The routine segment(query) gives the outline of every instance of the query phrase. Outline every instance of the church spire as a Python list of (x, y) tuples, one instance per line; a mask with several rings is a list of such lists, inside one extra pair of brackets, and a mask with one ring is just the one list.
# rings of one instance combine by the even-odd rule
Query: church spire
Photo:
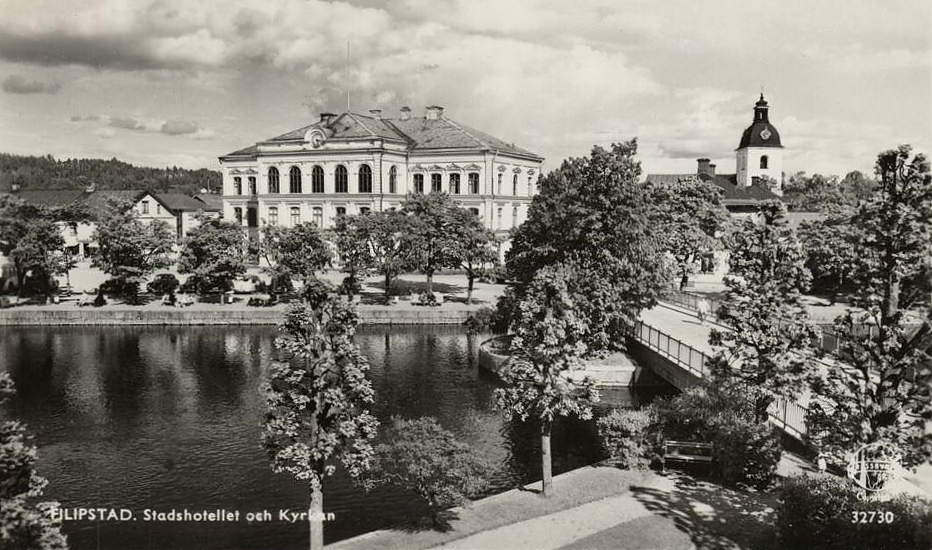
[(761, 93), (760, 98), (755, 105), (754, 112), (754, 122), (769, 122), (768, 116), (768, 112), (769, 108), (768, 104), (764, 97), (763, 93)]

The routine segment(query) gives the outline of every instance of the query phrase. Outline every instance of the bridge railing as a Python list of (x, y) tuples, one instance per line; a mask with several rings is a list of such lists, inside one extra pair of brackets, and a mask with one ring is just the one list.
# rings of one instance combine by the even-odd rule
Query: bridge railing
[[(645, 323), (638, 320), (629, 332), (629, 336), (653, 350), (699, 378), (704, 378), (708, 370), (709, 355)], [(806, 407), (794, 401), (778, 399), (773, 402), (768, 410), (771, 422), (796, 438), (802, 440), (807, 432), (805, 419), (808, 411)]]

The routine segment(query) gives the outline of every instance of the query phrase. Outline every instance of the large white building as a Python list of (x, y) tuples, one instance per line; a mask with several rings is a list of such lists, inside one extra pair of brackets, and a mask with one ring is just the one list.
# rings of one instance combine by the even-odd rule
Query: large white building
[(220, 157), (223, 179), (223, 217), (244, 224), (252, 236), (265, 224), (287, 226), (311, 221), (323, 228), (333, 227), (335, 217), (400, 208), (409, 193), (448, 192), (462, 206), (475, 212), (489, 229), (505, 232), (524, 221), (539, 179), (542, 157), (447, 118), (440, 106), (429, 106), (423, 116), (413, 116), (406, 106), (398, 118), (384, 118), (379, 110), (371, 110), (367, 116), (358, 113), (322, 114), (317, 122)]

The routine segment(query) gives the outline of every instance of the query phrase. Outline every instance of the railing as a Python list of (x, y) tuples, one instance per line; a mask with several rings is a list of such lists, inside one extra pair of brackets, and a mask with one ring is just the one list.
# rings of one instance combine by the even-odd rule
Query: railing
[[(707, 370), (708, 356), (705, 352), (701, 351), (638, 320), (630, 331), (628, 335), (699, 378), (704, 378)], [(805, 420), (809, 409), (793, 401), (782, 399), (774, 400), (768, 411), (771, 422), (789, 434), (799, 439), (803, 439), (807, 431)]]

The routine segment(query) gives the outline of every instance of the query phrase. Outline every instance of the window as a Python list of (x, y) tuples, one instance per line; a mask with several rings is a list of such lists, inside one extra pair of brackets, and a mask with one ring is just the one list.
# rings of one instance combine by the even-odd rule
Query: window
[(372, 193), (372, 173), (371, 168), (367, 165), (364, 164), (360, 166), (358, 174), (358, 193)]
[(314, 207), (312, 212), (313, 218), (313, 222), (319, 227), (323, 227), (323, 209), (320, 207)]
[(241, 225), (242, 225), (243, 219), (243, 213), (242, 208), (238, 207), (234, 207), (234, 217), (236, 224)]
[(497, 210), (497, 215), (496, 228), (502, 229), (502, 223), (503, 209), (504, 208), (500, 207)]
[(161, 204), (157, 203), (156, 204), (156, 213), (157, 215), (161, 215)]
[(760, 158), (760, 168), (763, 169), (767, 169), (768, 167), (768, 160), (769, 162), (768, 156), (765, 155)]
[(518, 208), (514, 206), (512, 213), (512, 228), (517, 227), (518, 215)]
[(291, 207), (290, 211), (291, 223), (292, 226), (296, 226), (300, 224), (300, 207)]
[(514, 173), (513, 180), (513, 196), (517, 196), (518, 194), (517, 187), (518, 189), (518, 175)]
[(479, 194), (479, 173), (468, 173), (468, 184), (469, 188), (468, 192), (471, 194)]
[(289, 192), (293, 194), (298, 194), (302, 192), (302, 177), (300, 169), (296, 166), (292, 166), (289, 172)]
[(479, 217), (479, 209), (474, 207), (470, 208), (469, 207), (469, 211), (473, 213), (476, 217)]
[(346, 167), (342, 165), (338, 165), (336, 169), (335, 174), (335, 193), (348, 193), (348, 173)]
[(366, 215), (370, 213), (371, 209), (368, 207), (360, 207), (359, 212), (360, 210), (360, 215)]
[(268, 211), (268, 224), (274, 226), (278, 225), (278, 207), (270, 207)]
[(248, 177), (248, 190), (250, 195), (256, 195), (257, 193), (256, 178), (257, 177), (252, 176)]
[(454, 173), (449, 175), (449, 190), (451, 194), (460, 194), (460, 174)]
[(389, 193), (393, 194), (397, 192), (397, 166), (391, 166), (389, 173)]
[(438, 173), (434, 173), (436, 174), (431, 174), (431, 192), (442, 192), (442, 175)]
[(234, 177), (234, 194), (237, 195), (242, 195), (242, 182), (241, 177), (236, 176), (238, 177)]
[(527, 194), (529, 197), (533, 196), (533, 189), (532, 176), (528, 176), (527, 187)]
[(142, 201), (141, 206), (142, 212), (140, 213), (145, 214), (149, 214), (149, 201)]
[(271, 167), (268, 171), (268, 181), (269, 193), (277, 194), (280, 193), (279, 172), (277, 168)]
[(324, 193), (324, 172), (322, 167), (315, 165), (312, 169), (312, 193)]
[(414, 184), (414, 189), (415, 193), (424, 193), (424, 174), (415, 174), (413, 178)]
[(336, 207), (336, 214), (339, 218), (346, 215), (346, 208), (344, 207)]
[(503, 174), (499, 172), (497, 182), (497, 194), (500, 195), (502, 194), (502, 186)]

